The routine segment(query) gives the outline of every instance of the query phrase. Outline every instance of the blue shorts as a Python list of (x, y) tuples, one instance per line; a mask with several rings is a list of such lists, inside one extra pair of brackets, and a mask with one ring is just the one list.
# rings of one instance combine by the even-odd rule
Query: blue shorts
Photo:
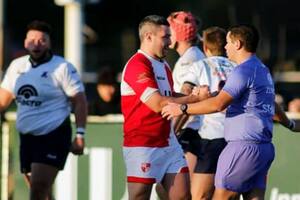
[(267, 173), (275, 156), (274, 147), (272, 143), (259, 143), (243, 141), (238, 141), (236, 142), (229, 142), (221, 154), (218, 161), (217, 170), (215, 178), (215, 184), (216, 188), (221, 188), (232, 191), (236, 192), (241, 193), (247, 192), (253, 189), (266, 189), (266, 179)]

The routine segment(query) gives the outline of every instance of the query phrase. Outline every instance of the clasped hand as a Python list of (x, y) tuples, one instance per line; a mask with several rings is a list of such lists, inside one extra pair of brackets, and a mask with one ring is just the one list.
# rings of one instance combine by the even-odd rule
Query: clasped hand
[[(174, 103), (172, 102), (167, 102), (169, 103), (165, 106), (163, 108), (161, 113), (163, 118), (167, 118), (169, 120), (182, 114), (182, 112), (180, 108), (181, 104)], [(207, 85), (203, 85), (203, 86), (194, 87), (191, 95), (198, 96), (199, 100), (200, 101), (208, 98), (211, 97), (211, 94), (208, 86)]]

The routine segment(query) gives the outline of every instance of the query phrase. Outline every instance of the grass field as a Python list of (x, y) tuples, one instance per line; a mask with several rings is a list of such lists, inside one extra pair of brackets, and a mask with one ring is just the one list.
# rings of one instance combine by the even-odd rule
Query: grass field
[[(275, 200), (292, 200), (300, 199), (300, 173), (299, 168), (300, 158), (299, 154), (300, 150), (300, 134), (292, 133), (286, 129), (278, 125), (275, 125), (274, 136), (274, 143), (276, 150), (276, 157), (268, 177), (268, 187), (266, 199)], [(124, 164), (122, 158), (121, 146), (123, 137), (122, 132), (122, 123), (92, 123), (88, 125), (87, 130), (86, 143), (88, 148), (99, 147), (108, 147), (113, 150), (112, 191), (112, 200), (120, 200), (125, 190), (125, 175)], [(14, 200), (23, 200), (27, 199), (28, 191), (19, 172), (18, 151), (18, 135), (15, 131), (13, 122), (9, 125), (12, 129), (10, 136), (11, 147), (10, 156), (10, 168), (13, 175), (14, 187)], [(89, 200), (89, 177), (92, 176), (89, 172), (89, 155), (84, 155), (79, 158), (78, 165), (78, 178), (79, 180), (77, 193), (78, 195), (78, 200)]]

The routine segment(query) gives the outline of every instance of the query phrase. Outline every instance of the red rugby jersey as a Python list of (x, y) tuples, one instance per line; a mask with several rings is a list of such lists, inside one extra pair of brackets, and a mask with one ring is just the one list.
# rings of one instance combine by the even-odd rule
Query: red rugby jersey
[(171, 130), (171, 122), (161, 117), (161, 113), (156, 113), (149, 108), (145, 103), (154, 92), (159, 91), (161, 95), (170, 96), (173, 92), (173, 84), (171, 71), (168, 65), (165, 61), (159, 61), (152, 58), (140, 50), (136, 54), (132, 56), (124, 68), (122, 76), (121, 89), (121, 106), (124, 117), (124, 146), (133, 147), (141, 146), (144, 147), (161, 147), (168, 146), (168, 140)]

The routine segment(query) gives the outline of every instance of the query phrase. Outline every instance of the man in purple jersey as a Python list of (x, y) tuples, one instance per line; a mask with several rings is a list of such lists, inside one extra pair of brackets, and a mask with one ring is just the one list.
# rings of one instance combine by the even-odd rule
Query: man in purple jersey
[(194, 114), (205, 114), (223, 111), (227, 107), (225, 123), (225, 138), (228, 144), (219, 157), (215, 181), (216, 188), (213, 199), (237, 199), (241, 193), (245, 199), (264, 199), (266, 184), (266, 176), (274, 157), (274, 148), (272, 143), (273, 119), (274, 113), (279, 122), (292, 130), (296, 131), (295, 123), (287, 118), (284, 112), (276, 105), (274, 100), (275, 96), (273, 80), (268, 69), (255, 54), (259, 39), (258, 31), (254, 27), (246, 25), (240, 25), (230, 28), (226, 38), (227, 42), (225, 48), (229, 59), (239, 64), (232, 72), (223, 88), (218, 95), (198, 103), (181, 105), (177, 104), (170, 104), (164, 107), (162, 113), (163, 117), (171, 118), (179, 115), (183, 113)]

